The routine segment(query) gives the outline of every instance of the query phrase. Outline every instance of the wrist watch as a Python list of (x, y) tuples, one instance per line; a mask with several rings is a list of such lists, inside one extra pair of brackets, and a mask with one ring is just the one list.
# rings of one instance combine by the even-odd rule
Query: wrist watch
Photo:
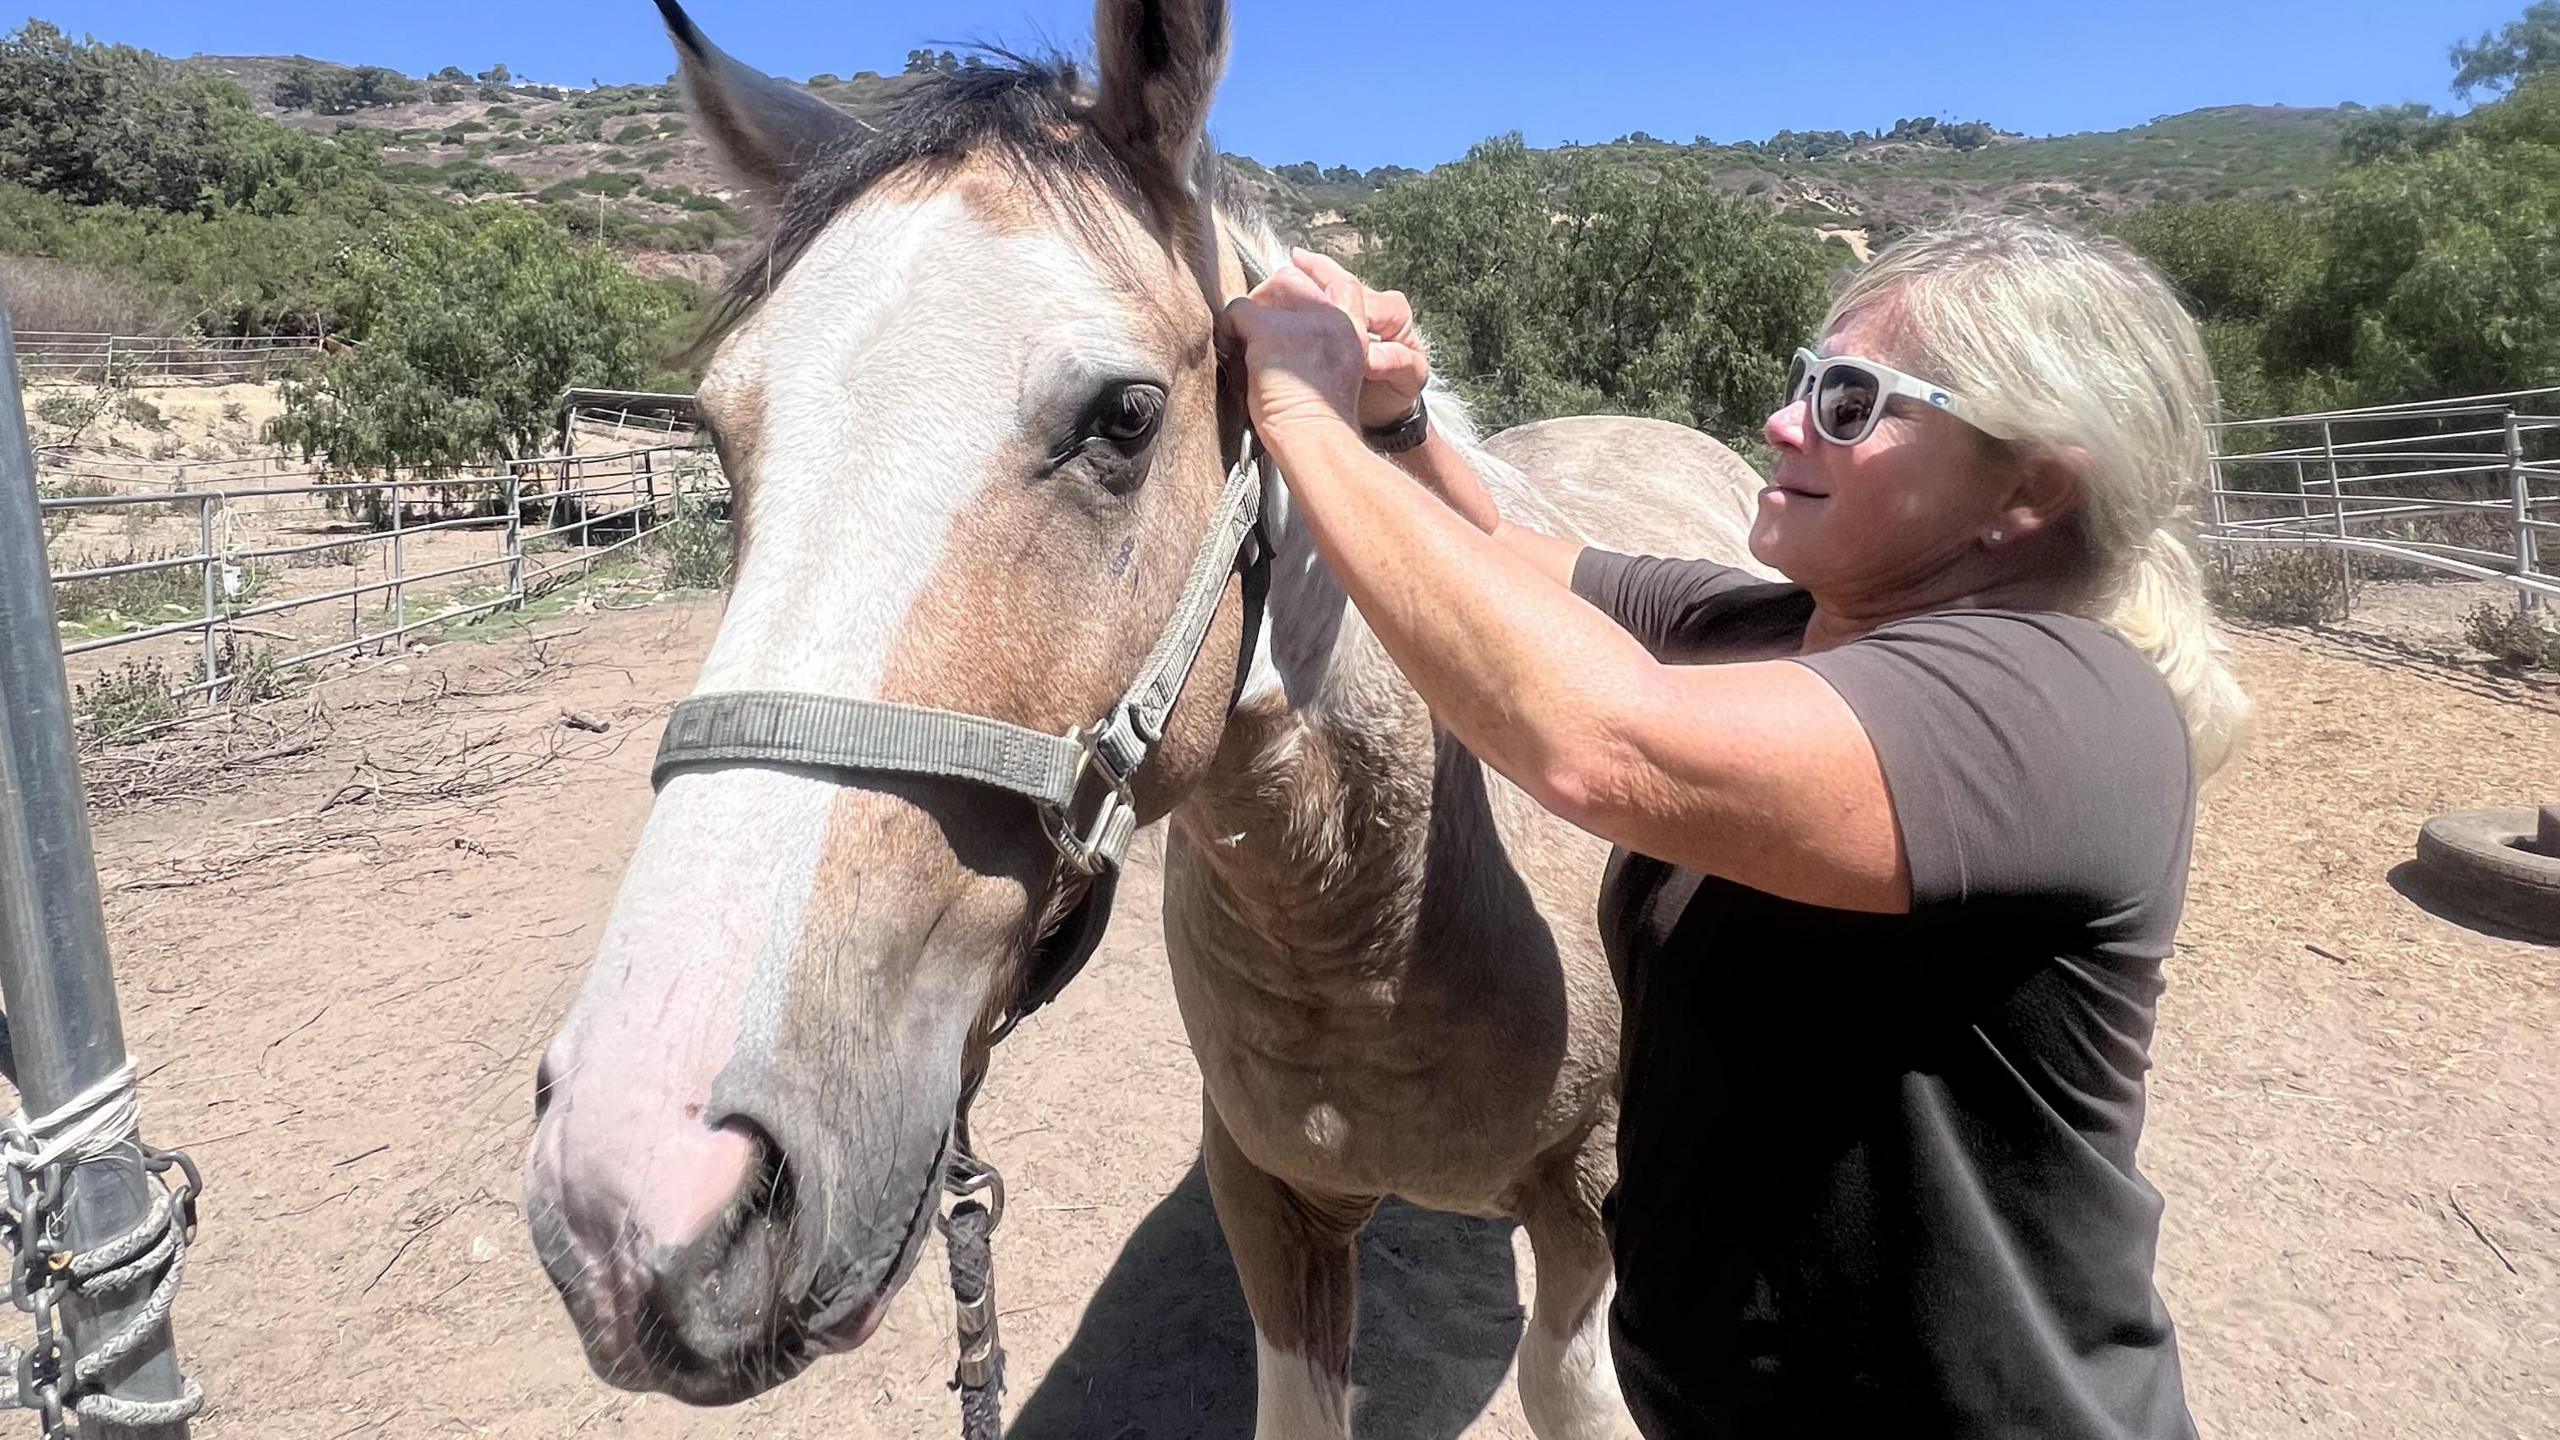
[(1420, 447), (1428, 438), (1430, 431), (1428, 408), (1423, 398), (1418, 395), (1413, 410), (1404, 418), (1388, 425), (1363, 429), (1363, 437), (1371, 450), (1384, 455), (1400, 455)]

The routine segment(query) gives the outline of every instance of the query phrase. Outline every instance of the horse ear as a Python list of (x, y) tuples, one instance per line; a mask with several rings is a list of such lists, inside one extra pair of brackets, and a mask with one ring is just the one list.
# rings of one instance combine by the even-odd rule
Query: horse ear
[(721, 166), (736, 180), (768, 201), (778, 200), (802, 171), (820, 155), (856, 132), (857, 120), (808, 93), (748, 67), (714, 46), (676, 0), (655, 0), (680, 57), (681, 85), (689, 106)]
[(1097, 0), (1095, 29), (1100, 86), (1092, 120), (1107, 142), (1136, 169), (1149, 189), (1176, 195), (1190, 194), (1197, 183), (1209, 112), (1228, 57), (1229, 12), (1226, 0)]

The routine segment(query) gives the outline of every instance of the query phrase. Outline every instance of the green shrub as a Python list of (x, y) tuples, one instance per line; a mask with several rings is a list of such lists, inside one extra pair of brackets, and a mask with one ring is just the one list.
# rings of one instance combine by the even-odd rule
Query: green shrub
[(92, 747), (108, 743), (132, 732), (174, 720), (181, 711), (180, 699), (164, 664), (156, 658), (126, 660), (123, 665), (73, 689), (74, 716), (89, 723), (81, 743)]
[(2206, 597), (2217, 612), (2234, 618), (2274, 625), (2315, 626), (2343, 617), (2350, 597), (2341, 587), (2340, 561), (2335, 553), (2311, 548), (2255, 549), (2213, 559), (2206, 567)]
[(549, 200), (570, 198), (581, 195), (602, 195), (614, 199), (626, 198), (647, 182), (645, 176), (627, 172), (599, 171), (559, 181), (542, 191), (542, 198)]
[(67, 392), (47, 395), (35, 403), (33, 414), (44, 423), (76, 431), (85, 429), (103, 410), (105, 402), (101, 395), (84, 392)]
[(1357, 207), (1354, 218), (1371, 245), (1359, 259), (1368, 281), (1407, 292), (1434, 336), (1443, 372), (1470, 384), (1485, 402), (1484, 419), (1496, 427), (1565, 414), (1614, 413), (1657, 416), (1737, 439), (1757, 433), (1784, 376), (1785, 357), (1813, 331), (1825, 307), (1831, 258), (1803, 231), (1775, 222), (1761, 206), (1718, 195), (1703, 166), (1650, 147), (1644, 167), (1621, 164), (1596, 151), (1533, 152), (1515, 135), (1478, 145), (1463, 161), (1388, 186)]
[(656, 138), (657, 130), (655, 126), (644, 123), (635, 123), (620, 130), (614, 137), (614, 143), (618, 145), (636, 145), (645, 144)]
[(676, 306), (679, 291), (635, 277), (612, 255), (578, 244), (558, 225), (516, 206), (472, 206), (379, 234), (345, 255), (339, 302), (365, 344), (281, 385), (285, 410), (266, 437), (343, 471), (377, 472), (388, 465), (451, 471), (539, 453), (554, 431), (559, 394), (571, 386), (627, 387), (645, 378), (649, 336)]
[(2511, 600), (2483, 601), (2475, 605), (2464, 617), (2464, 636), (2470, 644), (2506, 663), (2529, 668), (2560, 669), (2560, 624), (2548, 618), (2550, 611), (2521, 611)]
[(130, 394), (122, 397), (115, 408), (120, 419), (154, 432), (166, 431), (168, 424), (157, 404), (144, 397)]
[(730, 584), (734, 570), (734, 533), (725, 516), (725, 504), (703, 495), (683, 496), (677, 514), (651, 540), (657, 556), (661, 584), (671, 589), (722, 590)]
[[(89, 627), (103, 622), (124, 621), (152, 624), (200, 612), (202, 605), (202, 566), (177, 564), (158, 569), (67, 581), (56, 585), (57, 616), (63, 623)], [(64, 571), (180, 560), (195, 553), (192, 548), (145, 551), (129, 547), (119, 555), (73, 557), (57, 563)]]
[(220, 694), (222, 703), (235, 709), (279, 698), (286, 693), (285, 674), (276, 650), (226, 630), (219, 643), (216, 660), (224, 682)]

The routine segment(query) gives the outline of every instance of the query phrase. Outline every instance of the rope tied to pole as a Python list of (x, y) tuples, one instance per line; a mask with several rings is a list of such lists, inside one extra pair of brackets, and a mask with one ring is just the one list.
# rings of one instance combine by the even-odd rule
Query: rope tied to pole
[[(0, 1232), (12, 1253), (9, 1299), (36, 1321), (36, 1344), (25, 1349), (0, 1343), (0, 1405), (42, 1411), (47, 1440), (76, 1435), (65, 1419), (137, 1427), (182, 1423), (201, 1411), (206, 1396), (194, 1379), (182, 1377), (178, 1397), (146, 1401), (113, 1396), (97, 1390), (109, 1371), (145, 1344), (169, 1320), (183, 1278), (202, 1179), (192, 1160), (179, 1152), (156, 1150), (140, 1142), (137, 1070), (131, 1060), (41, 1118), (18, 1109), (0, 1131), (0, 1164), (7, 1178), (8, 1208)], [(128, 1151), (162, 1184), (142, 1218), (128, 1230), (77, 1253), (59, 1244), (60, 1205), (75, 1169)], [(149, 1297), (121, 1326), (66, 1366), (67, 1350), (55, 1318), (66, 1295), (115, 1296), (146, 1286)]]

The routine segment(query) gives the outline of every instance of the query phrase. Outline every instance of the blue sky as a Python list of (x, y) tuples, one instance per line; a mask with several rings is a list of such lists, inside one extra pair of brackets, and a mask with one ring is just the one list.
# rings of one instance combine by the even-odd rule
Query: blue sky
[[(1639, 129), (1669, 140), (1761, 138), (1779, 129), (1878, 129), (1907, 114), (1978, 118), (2032, 134), (2112, 129), (2211, 104), (2450, 103), (2448, 45), (2516, 18), (2525, 0), (1964, 0), (1849, 5), (1781, 0), (1632, 0), (1617, 4), (1551, 0), (1298, 0), (1284, 5), (1238, 0), (1235, 58), (1215, 121), (1222, 146), (1271, 162), (1433, 165), (1487, 136), (1517, 128), (1534, 144), (1605, 140)], [(672, 63), (648, 0), (57, 0), (41, 13), (67, 29), (178, 55), (296, 53), (421, 73), (453, 63), (475, 71), (502, 60), (523, 77), (570, 85), (664, 79)], [(1064, 0), (948, 0), (924, 6), (853, 0), (696, 0), (690, 9), (717, 42), (750, 62), (786, 75), (896, 68), (911, 47), (976, 40), (1085, 47), (1092, 6)]]

